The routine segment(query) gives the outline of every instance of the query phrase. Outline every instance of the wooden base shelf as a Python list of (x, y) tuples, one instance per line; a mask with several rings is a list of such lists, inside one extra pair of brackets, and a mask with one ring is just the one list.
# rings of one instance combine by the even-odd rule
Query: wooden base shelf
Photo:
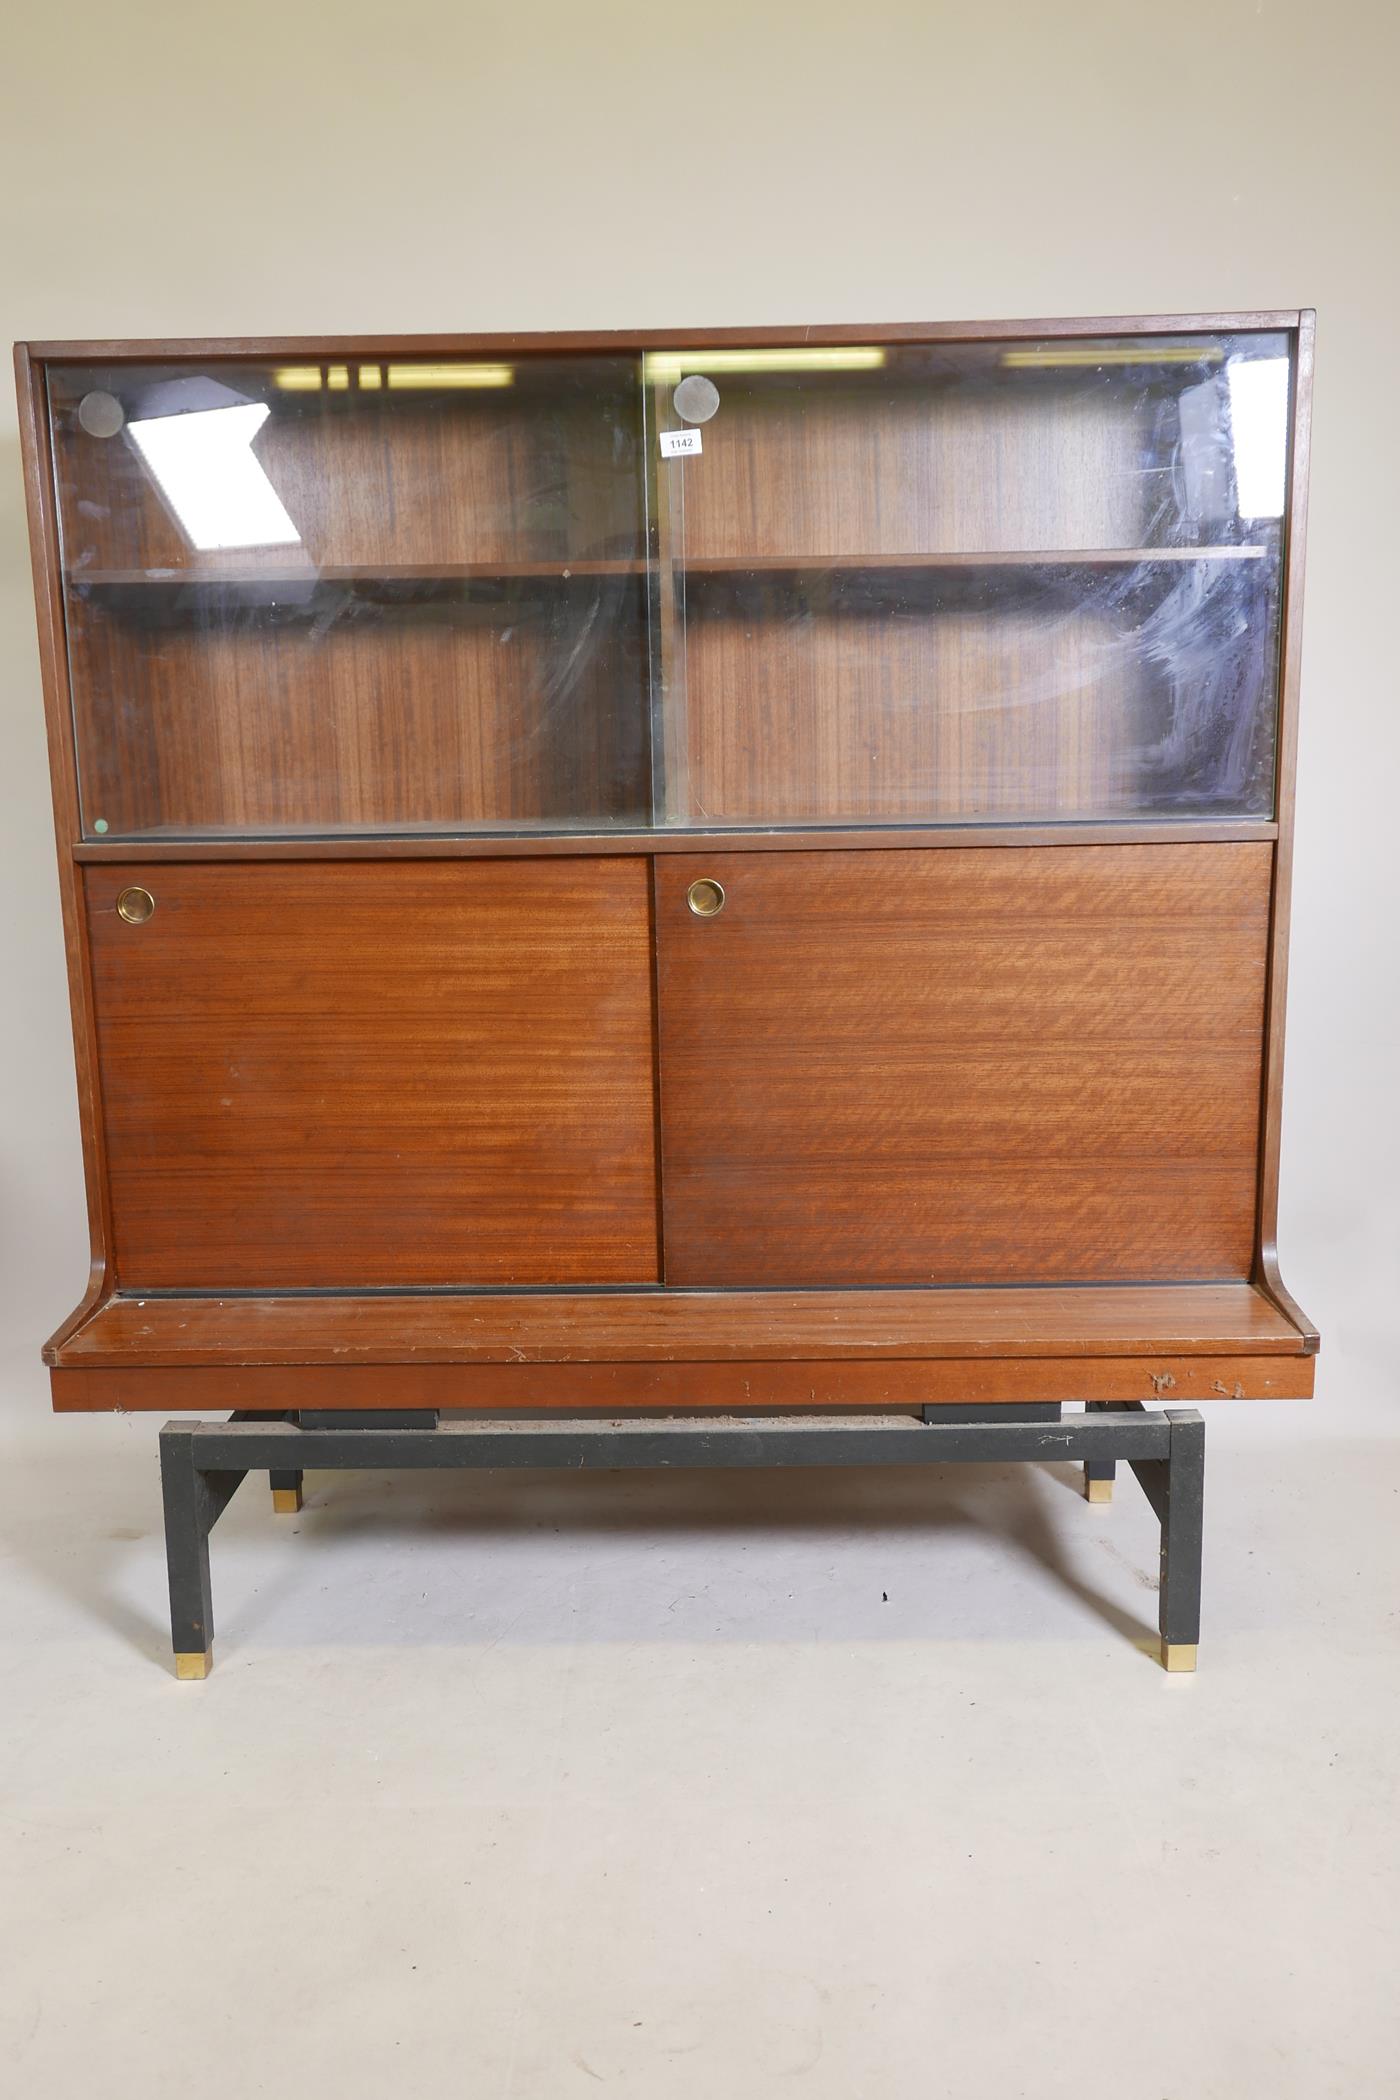
[(1306, 1338), (1261, 1291), (1246, 1283), (1143, 1286), (809, 1291), (620, 1289), (583, 1292), (528, 1291), (111, 1296), (69, 1335), (46, 1351), (46, 1362), (61, 1366), (213, 1364), (235, 1360), (269, 1364), (528, 1361), (570, 1363), (605, 1360), (756, 1360), (792, 1356), (838, 1359), (1208, 1354), (1302, 1355)]
[(805, 1291), (628, 1291), (111, 1297), (47, 1349), (57, 1408), (269, 1405), (279, 1392), (284, 1406), (883, 1406), (1029, 1400), (1302, 1397), (1312, 1390), (1311, 1340), (1261, 1291), (1246, 1284), (1058, 1288)]

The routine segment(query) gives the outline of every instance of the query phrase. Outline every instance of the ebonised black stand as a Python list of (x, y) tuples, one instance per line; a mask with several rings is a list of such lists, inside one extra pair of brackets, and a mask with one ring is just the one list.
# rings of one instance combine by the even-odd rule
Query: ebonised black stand
[(1162, 1663), (1169, 1672), (1196, 1668), (1201, 1584), (1204, 1422), (1196, 1410), (1149, 1411), (1138, 1403), (1093, 1403), (1085, 1414), (1062, 1418), (1060, 1406), (927, 1407), (920, 1416), (523, 1420), (465, 1420), (441, 1423), (435, 1414), (306, 1413), (282, 1416), (235, 1414), (226, 1422), (169, 1422), (159, 1434), (173, 1641), (179, 1678), (203, 1679), (213, 1660), (209, 1533), (248, 1472), (267, 1469), (278, 1510), (298, 1509), (304, 1469), (481, 1468), (649, 1469), (1078, 1460), (1084, 1464), (1087, 1499), (1108, 1500), (1117, 1461), (1129, 1463), (1161, 1524), (1159, 1618)]

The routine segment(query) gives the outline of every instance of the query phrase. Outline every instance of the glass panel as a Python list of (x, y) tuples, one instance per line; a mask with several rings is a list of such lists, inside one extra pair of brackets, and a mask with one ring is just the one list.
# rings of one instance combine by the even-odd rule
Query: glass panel
[(55, 369), (49, 382), (84, 829), (88, 835), (597, 828), (647, 822), (650, 808), (649, 669), (640, 391), (635, 357), (280, 364), (231, 363)]
[[(650, 353), (645, 370), (654, 421), (661, 802), (665, 823), (693, 827), (1268, 814), (1272, 813), (1281, 555), (1289, 408), (1288, 337), (1258, 333), (1215, 337)], [(661, 432), (694, 430), (700, 449), (667, 457)]]
[(243, 834), (895, 824), (1271, 813), (1289, 383), (1286, 335), (661, 352), (647, 355), (57, 368), (49, 378), (84, 829), (88, 835)]

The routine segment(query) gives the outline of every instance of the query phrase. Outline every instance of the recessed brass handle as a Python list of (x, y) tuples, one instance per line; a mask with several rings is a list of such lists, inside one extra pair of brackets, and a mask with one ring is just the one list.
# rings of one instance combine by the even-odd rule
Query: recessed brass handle
[(156, 906), (153, 894), (143, 887), (128, 887), (119, 894), (116, 901), (116, 909), (119, 916), (130, 925), (143, 925), (153, 916)]
[(725, 890), (718, 881), (710, 878), (703, 878), (690, 884), (687, 893), (687, 903), (691, 912), (702, 918), (714, 917), (723, 909), (725, 901)]

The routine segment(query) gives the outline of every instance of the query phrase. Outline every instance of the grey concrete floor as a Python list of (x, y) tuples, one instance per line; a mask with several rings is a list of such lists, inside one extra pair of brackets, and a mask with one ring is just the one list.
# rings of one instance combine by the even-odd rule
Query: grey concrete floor
[(606, 2088), (662, 2100), (743, 2100), (795, 2090), (828, 2100), (1076, 2095), (1076, 2100), (1394, 2100), (1399, 2088), (1400, 1441), (1381, 1405), (1370, 1416), (1228, 1409), (1210, 1419), (1205, 1630), (1198, 1676), (1167, 1679), (1154, 1661), (1156, 1526), (1130, 1477), (1104, 1510), (1084, 1503), (1073, 1468), (670, 1476), (311, 1475), (302, 1516), (276, 1519), (261, 1481), (245, 1485), (214, 1536), (216, 1671), (205, 1685), (176, 1683), (168, 1661), (153, 1420), (33, 1419), (0, 1461), (3, 1854), (0, 1858), (0, 2053), (7, 2091), (26, 2096), (441, 2096), (557, 2100)]

